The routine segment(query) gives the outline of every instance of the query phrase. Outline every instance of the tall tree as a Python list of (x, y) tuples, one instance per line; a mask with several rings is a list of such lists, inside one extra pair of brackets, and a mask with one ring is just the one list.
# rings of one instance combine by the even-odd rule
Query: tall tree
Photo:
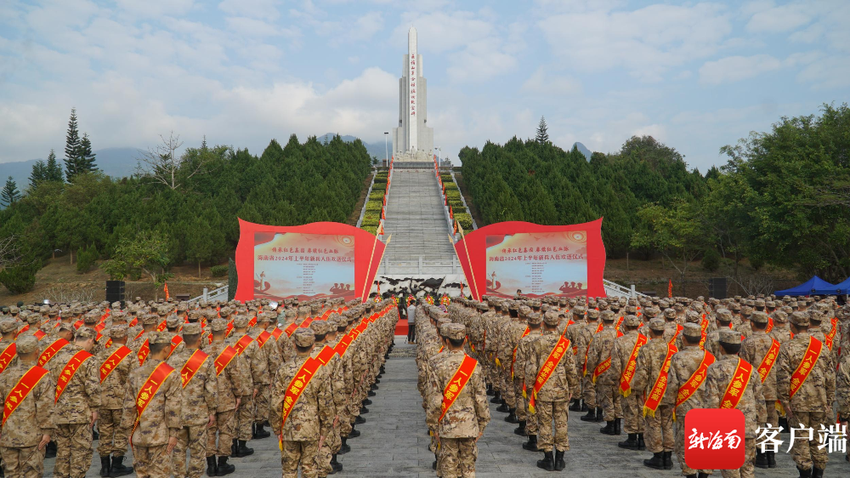
[(95, 158), (95, 154), (92, 150), (91, 142), (87, 134), (85, 132), (80, 142), (78, 158), (79, 164), (77, 173), (88, 173), (96, 170)]
[(536, 134), (536, 138), (535, 138), (538, 143), (543, 144), (548, 143), (550, 140), (548, 133), (548, 127), (544, 117), (542, 115), (539, 123)]
[[(166, 186), (172, 190), (177, 190), (188, 180), (196, 175), (205, 173), (207, 164), (210, 158), (208, 154), (186, 154), (178, 155), (176, 151), (183, 145), (179, 135), (175, 135), (172, 131), (167, 139), (160, 135), (161, 143), (145, 152), (137, 159), (138, 163), (137, 170), (141, 175)], [(208, 150), (205, 138), (202, 144), (201, 153), (206, 153)]]
[(76, 109), (72, 108), (66, 135), (65, 158), (66, 171), (69, 182), (77, 172), (77, 167), (80, 150), (80, 139), (77, 121)]
[(29, 178), (31, 188), (35, 188), (39, 184), (45, 180), (46, 166), (45, 162), (42, 160), (37, 160), (33, 166), (31, 174)]
[(44, 172), (44, 180), (47, 181), (62, 182), (64, 174), (62, 168), (57, 159), (55, 153), (52, 148), (48, 157)]
[(9, 176), (2, 191), (0, 191), (0, 204), (4, 207), (8, 207), (19, 200), (20, 200), (21, 196), (20, 192), (18, 191), (16, 183), (13, 178)]

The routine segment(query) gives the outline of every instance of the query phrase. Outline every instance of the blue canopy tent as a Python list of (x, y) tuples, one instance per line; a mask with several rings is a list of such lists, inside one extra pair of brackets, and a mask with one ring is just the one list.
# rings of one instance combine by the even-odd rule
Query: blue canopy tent
[(814, 292), (815, 295), (845, 295), (850, 294), (850, 277), (844, 281), (833, 286), (828, 287), (824, 288), (817, 288)]
[(816, 276), (813, 276), (810, 280), (795, 287), (784, 290), (777, 291), (774, 293), (777, 297), (788, 296), (796, 296), (819, 295), (817, 291), (834, 287), (834, 285), (823, 280)]

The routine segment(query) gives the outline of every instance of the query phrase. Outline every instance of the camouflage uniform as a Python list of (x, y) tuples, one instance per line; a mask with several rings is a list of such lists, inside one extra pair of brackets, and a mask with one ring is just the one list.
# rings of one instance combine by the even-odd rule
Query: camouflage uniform
[[(54, 403), (55, 391), (52, 378), (48, 372), (37, 384), (9, 416), (5, 424), (0, 424), (0, 455), (6, 475), (10, 477), (41, 478), (43, 474), (44, 450), (37, 450), (44, 435), (54, 435)], [(11, 391), (22, 377), (36, 364), (33, 363), (18, 363), (8, 366), (0, 378), (0, 396), (5, 402)], [(30, 353), (37, 350), (37, 339), (32, 338), (18, 341), (18, 351), (22, 353)]]
[[(739, 356), (754, 366), (755, 369), (758, 369), (773, 344), (775, 339), (769, 335), (763, 330), (753, 330), (753, 332), (741, 345)], [(762, 392), (765, 402), (766, 414), (764, 422), (760, 423), (761, 426), (769, 425), (774, 426), (778, 425), (778, 416), (775, 404), (777, 399), (776, 390), (776, 364), (774, 360), (773, 366), (762, 382)], [(755, 312), (751, 320), (755, 323), (767, 325), (767, 315), (760, 312)]]
[[(618, 390), (619, 382), (619, 376), (610, 368), (597, 377), (595, 384), (597, 403), (603, 410), (603, 419), (608, 422), (610, 427), (615, 427), (616, 420), (623, 417)], [(597, 367), (610, 358), (613, 363), (613, 348), (614, 342), (617, 337), (617, 332), (614, 327), (614, 314), (610, 311), (602, 312), (604, 329), (596, 334), (592, 340), (588, 356), (587, 373), (592, 377)], [(612, 428), (609, 434), (616, 434), (614, 428)]]
[[(654, 454), (671, 453), (674, 447), (674, 442), (672, 418), (672, 408), (675, 402), (675, 394), (665, 393), (654, 415), (645, 414), (645, 440), (647, 450)], [(664, 341), (663, 337), (651, 338), (647, 344), (642, 347), (637, 358), (637, 371), (632, 382), (633, 393), (649, 393), (659, 376), (668, 351), (668, 343)], [(664, 331), (664, 322), (660, 319), (652, 319), (648, 325), (652, 331)]]
[[(152, 373), (162, 362), (149, 356), (145, 363), (130, 374), (124, 397), (124, 411), (122, 419), (122, 426), (134, 429), (130, 438), (133, 448), (135, 474), (140, 478), (166, 478), (172, 475), (172, 459), (166, 453), (168, 439), (177, 437), (182, 427), (181, 416), (183, 404), (183, 391), (179, 371), (173, 371), (167, 376), (149, 402), (142, 415), (138, 415), (137, 400)], [(148, 335), (152, 344), (169, 344), (171, 337), (166, 333), (155, 332)]]
[[(216, 406), (213, 410), (216, 416), (214, 422), (209, 428), (207, 438), (206, 454), (208, 459), (219, 455), (219, 460), (231, 456), (231, 447), (236, 425), (236, 410), (237, 399), (246, 393), (247, 385), (244, 378), (239, 372), (237, 359), (235, 357), (220, 373), (216, 372), (217, 399)], [(214, 363), (215, 359), (228, 347), (223, 341), (211, 343), (205, 351), (209, 354)], [(215, 332), (224, 331), (227, 325), (223, 319), (214, 319), (208, 328)], [(218, 446), (216, 446), (216, 438), (218, 438)]]
[[(332, 420), (334, 424), (318, 452), (317, 457), (317, 467), (321, 476), (325, 476), (333, 471), (332, 460), (335, 450), (339, 450), (339, 429), (338, 425), (340, 410), (347, 406), (347, 397), (344, 393), (343, 373), (341, 360), (335, 352), (322, 367), (329, 392), (332, 398)], [(314, 321), (310, 327), (317, 336), (326, 335), (336, 327), (327, 320), (322, 321)], [(332, 344), (327, 343), (326, 340), (315, 344), (311, 355), (314, 359), (327, 347), (332, 348)]]
[[(482, 371), (476, 366), (465, 387), (461, 389), (451, 406), (440, 419), (444, 391), (458, 370), (465, 356), (464, 352), (447, 350), (435, 362), (430, 378), (429, 386), (432, 390), (429, 396), (427, 411), (427, 422), (437, 430), (441, 447), (441, 476), (445, 478), (474, 477), (477, 454), (476, 440), (483, 432), (489, 422), (490, 415)], [(443, 326), (441, 332), (445, 337), (455, 340), (463, 340), (466, 334), (465, 327), (461, 324), (449, 324)]]
[[(240, 315), (234, 321), (234, 332), (225, 340), (226, 344), (235, 348), (236, 344), (244, 337), (251, 338), (250, 343), (246, 346), (237, 359), (240, 371), (247, 385), (243, 392), (237, 413), (236, 438), (242, 442), (247, 442), (253, 438), (252, 427), (254, 420), (254, 402), (253, 397), (255, 389), (258, 393), (261, 388), (268, 385), (269, 379), (267, 373), (267, 361), (261, 352), (257, 343), (247, 332), (235, 332), (235, 329), (241, 329), (247, 327), (249, 317)], [(249, 454), (254, 453), (251, 448), (244, 449), (244, 443), (239, 443), (239, 447)], [(243, 455), (237, 451), (237, 455)]]
[[(643, 403), (642, 393), (632, 388), (628, 396), (621, 400), (624, 424), (623, 428), (632, 440), (643, 439), (642, 435), (644, 431), (644, 422), (642, 413)], [(631, 330), (615, 340), (612, 352), (612, 363), (610, 372), (617, 378), (617, 393), (622, 395), (618, 385), (627, 366), (640, 334), (637, 330)], [(633, 315), (629, 315), (624, 320), (623, 324), (630, 327), (639, 327), (639, 319)], [(633, 448), (638, 448), (638, 443), (634, 442)], [(630, 384), (634, 387), (634, 375)]]
[(582, 397), (590, 412), (596, 413), (595, 409), (598, 405), (596, 399), (595, 388), (591, 381), (591, 371), (587, 366), (588, 354), (594, 337), (599, 325), (598, 320), (598, 311), (594, 310), (588, 310), (587, 315), (586, 324), (580, 329), (578, 347), (577, 352), (578, 352), (576, 365), (581, 383)]
[[(781, 403), (790, 405), (788, 412), (789, 422), (818, 430), (820, 425), (830, 426), (835, 393), (835, 365), (827, 348), (823, 349), (805, 381), (793, 397), (790, 397), (791, 377), (802, 361), (810, 341), (810, 335), (803, 331), (781, 346), (776, 365), (777, 395)], [(795, 439), (792, 450), (793, 458), (799, 469), (808, 470), (813, 467), (823, 470), (828, 460), (826, 449), (818, 449), (817, 434), (810, 440)], [(792, 323), (805, 329), (809, 323), (807, 314), (802, 312), (794, 312), (791, 318)]]
[(534, 437), (533, 441), (536, 445), (536, 439), (538, 432), (538, 423), (535, 415), (528, 412), (528, 398), (534, 383), (534, 377), (526, 377), (526, 368), (531, 357), (532, 347), (534, 340), (541, 335), (542, 331), (541, 327), (542, 317), (538, 314), (532, 314), (528, 317), (529, 333), (519, 341), (517, 348), (516, 361), (514, 365), (514, 379), (518, 392), (518, 398), (517, 415), (520, 420), (525, 423), (525, 434)]
[[(323, 368), (319, 368), (314, 376), (304, 388), (300, 396), (293, 406), (285, 423), (282, 414), (284, 401), (286, 392), (301, 367), (310, 356), (306, 354), (299, 354), (294, 359), (283, 364), (273, 384), (270, 414), (270, 420), (274, 433), (281, 438), (281, 461), (283, 478), (297, 478), (300, 465), (302, 478), (317, 478), (316, 457), (320, 442), (327, 438), (331, 431), (333, 418), (333, 400)], [(299, 328), (293, 335), (295, 345), (303, 347), (311, 347), (314, 343), (314, 334), (309, 328)]]
[[(736, 407), (743, 412), (745, 419), (745, 461), (739, 470), (720, 470), (723, 478), (751, 478), (755, 475), (753, 462), (756, 452), (756, 429), (764, 422), (765, 402), (761, 389), (761, 385), (755, 365), (752, 369), (752, 375)], [(701, 406), (705, 408), (719, 408), (726, 391), (732, 381), (740, 359), (735, 355), (721, 355), (715, 363), (709, 366), (702, 396)], [(740, 332), (730, 331), (722, 331), (721, 341), (732, 344), (740, 342)]]
[[(172, 459), (175, 475), (181, 477), (198, 478), (203, 474), (206, 455), (208, 425), (211, 415), (215, 415), (217, 404), (217, 383), (213, 357), (207, 356), (192, 378), (183, 388), (183, 407), (181, 411), (181, 427), (177, 436), (177, 442)], [(184, 347), (183, 350), (173, 352), (166, 362), (182, 375), (183, 368), (195, 351)], [(183, 333), (187, 335), (201, 334), (200, 325), (196, 323), (184, 325)], [(185, 458), (187, 449), (189, 453), (188, 471)]]
[[(85, 360), (79, 367), (56, 402), (54, 410), (54, 419), (56, 426), (55, 441), (57, 445), (57, 453), (54, 474), (56, 478), (82, 477), (91, 466), (92, 456), (92, 414), (101, 407), (101, 391), (99, 377), (99, 363), (94, 356)], [(83, 349), (74, 342), (64, 347), (49, 363), (49, 369), (54, 377), (60, 377), (69, 361), (76, 353)], [(81, 328), (76, 335), (77, 340), (94, 339), (95, 335), (94, 330)]]
[(127, 327), (122, 325), (111, 327), (109, 336), (113, 338), (113, 342), (110, 347), (103, 350), (97, 357), (98, 367), (103, 367), (108, 360), (109, 375), (101, 383), (101, 404), (98, 416), (98, 430), (100, 434), (98, 452), (102, 458), (113, 456), (117, 459), (124, 456), (128, 445), (128, 436), (130, 429), (121, 427), (124, 395), (128, 378), (131, 372), (139, 366), (137, 358), (132, 351), (119, 362), (109, 359), (114, 353), (125, 346), (114, 341), (127, 336)]

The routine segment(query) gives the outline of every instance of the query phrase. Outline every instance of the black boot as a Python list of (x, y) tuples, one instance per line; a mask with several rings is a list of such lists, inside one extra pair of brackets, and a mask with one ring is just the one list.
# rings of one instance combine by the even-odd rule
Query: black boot
[(565, 470), (564, 451), (555, 450), (555, 457), (554, 468), (556, 471), (560, 471)]
[(654, 453), (652, 459), (645, 459), (643, 462), (645, 466), (655, 469), (659, 470), (663, 470), (664, 466), (663, 453)]
[(686, 478), (697, 478), (697, 474), (688, 474), (690, 475), (685, 475)]
[(615, 421), (615, 435), (621, 435), (622, 433), (622, 418), (616, 418)]
[(255, 451), (251, 448), (248, 448), (246, 440), (238, 440), (236, 454), (233, 456), (240, 458), (252, 455)]
[(100, 456), (101, 468), (99, 473), (101, 477), (106, 477), (110, 476), (111, 457), (108, 455), (104, 456)]
[(765, 452), (765, 453), (769, 469), (770, 468), (776, 468), (775, 453), (776, 452), (770, 451)]
[(357, 424), (362, 424), (366, 423), (366, 419), (361, 416), (357, 416), (354, 423)]
[(355, 429), (352, 427), (352, 429), (348, 436), (348, 438), (355, 438), (360, 436), (361, 434), (361, 432), (360, 431)]
[(638, 450), (638, 434), (630, 433), (628, 436), (627, 440), (618, 443), (618, 447), (626, 449), (634, 450)]
[(602, 422), (603, 420), (603, 410), (601, 407), (597, 407), (596, 410), (596, 422)]
[(206, 456), (207, 464), (207, 468), (206, 472), (207, 476), (212, 477), (217, 476), (217, 471), (216, 456)]
[(351, 451), (351, 447), (347, 444), (347, 438), (349, 437), (342, 437), (341, 440), (342, 444), (338, 454), (345, 454)]
[(638, 448), (636, 448), (640, 451), (644, 451), (646, 448), (644, 438), (644, 434), (639, 432), (638, 437)]
[(497, 407), (496, 411), (507, 413), (510, 411), (510, 407), (508, 405), (504, 398), (500, 399), (501, 403), (499, 407)]
[(363, 406), (361, 406), (360, 413), (361, 415), (369, 413), (369, 409), (367, 407)]
[(528, 435), (528, 441), (522, 445), (523, 449), (536, 452), (539, 451), (537, 447), (537, 435)]
[(129, 475), (135, 471), (133, 467), (126, 466), (123, 464), (124, 456), (113, 456), (110, 469), (110, 474), (109, 476), (114, 478)]
[(526, 434), (526, 427), (527, 421), (523, 420), (518, 422), (519, 426), (514, 430), (514, 433), (521, 436), (525, 436)]
[(486, 389), (486, 395), (491, 396), (493, 396), (495, 393), (492, 387), (492, 384), (487, 384)]
[(332, 467), (334, 473), (343, 471), (343, 465), (337, 461), (337, 456), (338, 455), (334, 454), (330, 463)]
[(515, 413), (516, 409), (514, 408), (509, 408), (509, 413), (507, 417), (505, 417), (505, 421), (509, 423), (513, 423), (514, 424), (519, 423), (519, 421)]
[(376, 396), (376, 393), (374, 391), (370, 390), (369, 390), (367, 394), (367, 396), (371, 397)]
[(216, 476), (224, 476), (231, 473), (235, 472), (235, 465), (229, 464), (227, 463), (229, 457), (223, 456), (218, 456), (218, 463), (216, 469)]
[(769, 467), (768, 464), (766, 454), (757, 451), (755, 463), (755, 467), (761, 468), (765, 469)]
[(824, 469), (820, 469), (816, 467), (813, 467), (811, 477), (814, 478), (822, 478), (824, 475)]
[(495, 391), (493, 397), (490, 401), (490, 403), (497, 404), (501, 403), (501, 395), (499, 391)]
[(799, 474), (800, 478), (811, 478), (812, 476), (812, 469), (803, 470), (798, 467), (797, 467)]
[(236, 456), (237, 444), (238, 439), (234, 439), (232, 440), (231, 449), (231, 455), (229, 456)]
[(615, 421), (606, 421), (606, 426), (599, 431), (603, 434), (610, 435), (616, 435), (615, 430), (616, 430), (615, 425)]
[(264, 430), (264, 427), (262, 423), (259, 423), (255, 425), (255, 429), (254, 438), (257, 439), (261, 439), (270, 437), (271, 433), (268, 431)]
[(376, 383), (375, 385), (374, 383), (373, 383), (370, 388), (373, 391), (379, 389), (379, 388)]
[(549, 471), (554, 471), (555, 469), (554, 465), (553, 452), (549, 451), (550, 452), (544, 452), (544, 460), (538, 460), (536, 464), (538, 468), (540, 468)]
[(580, 417), (581, 420), (584, 421), (588, 422), (592, 422), (596, 421), (596, 413), (595, 409), (589, 409), (585, 415)]
[(57, 454), (57, 446), (55, 442), (54, 441), (50, 441), (46, 447), (45, 456), (45, 458), (55, 458)]
[(700, 472), (697, 476), (699, 477), (697, 478), (710, 478), (711, 474), (710, 476), (709, 474)]
[(363, 406), (371, 405), (373, 403), (370, 399), (366, 398), (362, 403)]
[(786, 418), (784, 417), (779, 417), (778, 424), (778, 426), (782, 428), (781, 432), (779, 433), (790, 433), (790, 428)]
[(93, 441), (99, 440), (99, 433), (97, 429), (93, 427), (92, 432), (92, 437)]
[(569, 407), (569, 410), (572, 411), (577, 412), (581, 410), (581, 399), (573, 399)]
[(672, 468), (672, 452), (663, 452), (663, 459), (664, 469), (669, 470), (673, 469)]

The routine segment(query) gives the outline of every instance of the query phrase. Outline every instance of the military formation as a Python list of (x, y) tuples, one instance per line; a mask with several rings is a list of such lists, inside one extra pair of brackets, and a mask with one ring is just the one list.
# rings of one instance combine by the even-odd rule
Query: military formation
[(565, 454), (569, 449), (568, 412), (582, 413), (581, 422), (602, 423), (601, 434), (625, 435), (618, 448), (652, 453), (641, 465), (658, 470), (673, 470), (673, 454), (684, 477), (707, 478), (714, 470), (689, 468), (685, 462), (685, 448), (692, 445), (683, 422), (689, 410), (704, 408), (741, 410), (745, 418), (744, 465), (736, 470), (719, 470), (722, 477), (753, 477), (755, 468), (776, 468), (775, 452), (756, 445), (759, 438), (797, 431), (791, 454), (801, 477), (823, 477), (830, 457), (818, 431), (846, 441), (846, 427), (850, 412), (850, 320), (850, 305), (841, 306), (832, 298), (756, 296), (726, 299), (650, 298), (516, 298), (483, 297), (482, 301), (461, 298), (439, 308), (421, 301), (415, 312), (418, 380), (437, 476), (444, 478), (475, 476), (476, 444), (492, 416), (484, 400), (497, 405), (506, 422), (518, 424), (513, 432), (526, 438), (522, 449), (543, 454), (536, 467), (557, 472), (569, 467)]
[[(130, 303), (66, 304), (5, 308), (0, 316), (0, 392), (5, 404), (0, 429), (0, 460), (6, 477), (43, 477), (45, 457), (55, 457), (54, 478), (82, 478), (91, 467), (95, 447), (101, 459), (100, 476), (178, 477), (223, 476), (237, 471), (230, 459), (251, 456), (250, 441), (275, 436), (280, 441), (282, 477), (320, 478), (343, 470), (336, 456), (351, 451), (349, 440), (361, 435), (356, 425), (363, 423), (392, 344), (398, 313), (391, 301), (361, 303), (338, 300), (302, 302), (288, 300), (278, 306), (266, 300), (219, 303), (147, 302), (137, 299)], [(132, 464), (124, 459), (132, 449)]]

